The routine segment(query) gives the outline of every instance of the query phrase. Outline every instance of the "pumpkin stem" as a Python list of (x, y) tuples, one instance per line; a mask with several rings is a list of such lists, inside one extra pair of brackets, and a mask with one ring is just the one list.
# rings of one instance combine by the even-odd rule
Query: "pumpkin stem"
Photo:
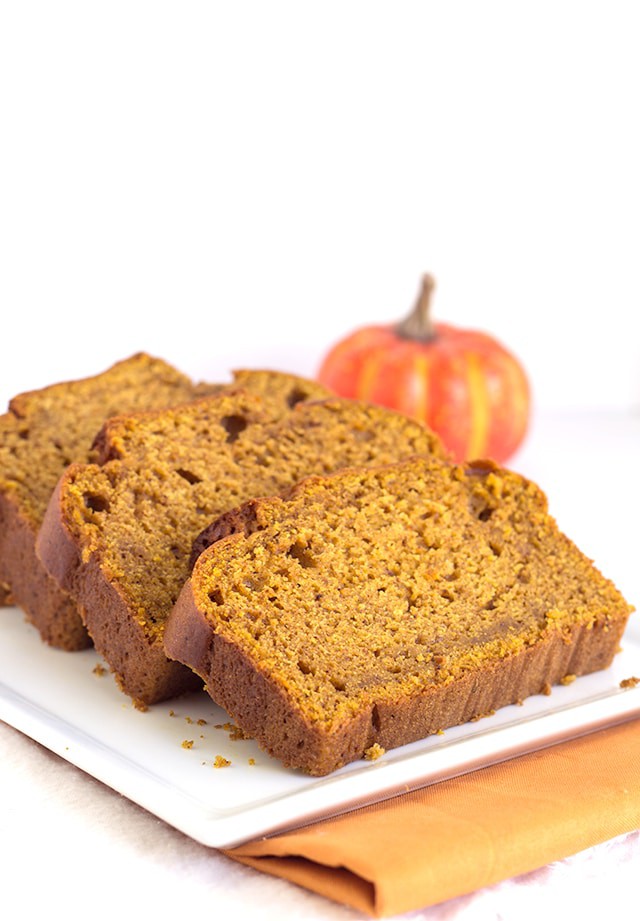
[(411, 313), (401, 322), (396, 326), (396, 332), (400, 337), (423, 342), (432, 341), (436, 336), (435, 327), (430, 316), (430, 311), (432, 294), (435, 287), (435, 279), (429, 274), (425, 274), (422, 279), (421, 289), (415, 305)]

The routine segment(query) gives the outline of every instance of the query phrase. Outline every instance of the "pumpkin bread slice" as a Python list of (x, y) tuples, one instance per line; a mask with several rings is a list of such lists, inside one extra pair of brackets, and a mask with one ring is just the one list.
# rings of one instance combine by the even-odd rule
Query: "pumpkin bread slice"
[(51, 500), (38, 538), (38, 551), (45, 566), (62, 587), (76, 599), (95, 645), (114, 671), (123, 690), (142, 707), (202, 685), (191, 670), (167, 659), (163, 645), (164, 624), (190, 571), (192, 543), (209, 522), (251, 497), (276, 494), (310, 473), (329, 473), (346, 465), (383, 464), (419, 453), (445, 456), (438, 438), (423, 426), (388, 410), (340, 399), (300, 404), (276, 421), (259, 395), (241, 391), (225, 393), (172, 409), (113, 418), (106, 423), (96, 441), (98, 464), (72, 464), (62, 477)]
[(47, 643), (68, 650), (84, 649), (90, 642), (75, 605), (43, 569), (35, 555), (35, 539), (48, 502), (63, 469), (73, 461), (86, 461), (90, 459), (92, 441), (106, 417), (117, 412), (134, 411), (147, 407), (162, 407), (195, 398), (209, 391), (207, 385), (195, 384), (166, 362), (140, 352), (91, 378), (60, 383), (16, 396), (9, 403), (8, 412), (0, 417), (0, 603), (19, 605)]
[(112, 415), (181, 404), (211, 393), (242, 387), (260, 393), (274, 416), (282, 415), (300, 400), (325, 397), (329, 393), (315, 382), (284, 373), (266, 370), (243, 370), (235, 373), (233, 381), (228, 384), (195, 383), (164, 361), (144, 353), (139, 353), (90, 378), (58, 383), (42, 389), (21, 394), (10, 400), (8, 412), (0, 417), (0, 604), (18, 604), (48, 644), (70, 651), (87, 647), (91, 642), (75, 604), (42, 567), (35, 555), (35, 541), (48, 501), (63, 470), (72, 462), (87, 463), (96, 456), (91, 444), (104, 421)]
[(250, 502), (222, 517), (208, 536), (214, 542), (201, 553), (166, 625), (166, 654), (192, 668), (202, 678), (212, 699), (226, 710), (241, 729), (286, 766), (322, 776), (373, 750), (394, 748), (542, 692), (563, 679), (608, 667), (617, 649), (631, 609), (615, 588), (557, 527), (549, 515), (545, 496), (536, 485), (489, 462), (455, 467), (425, 457), (380, 469), (342, 471), (330, 477), (311, 477), (282, 496)]

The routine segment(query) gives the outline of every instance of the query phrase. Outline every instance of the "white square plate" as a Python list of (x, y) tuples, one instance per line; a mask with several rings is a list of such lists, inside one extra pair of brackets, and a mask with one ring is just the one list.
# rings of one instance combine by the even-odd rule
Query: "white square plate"
[[(536, 695), (519, 706), (508, 706), (489, 717), (386, 753), (374, 762), (358, 761), (324, 778), (311, 778), (286, 769), (248, 740), (234, 739), (228, 716), (203, 692), (138, 711), (119, 689), (93, 649), (71, 654), (47, 647), (17, 608), (0, 610), (0, 718), (191, 837), (208, 846), (225, 847), (336, 814), (613, 724), (640, 716), (640, 686), (621, 687), (622, 680), (640, 676), (640, 628), (633, 617), (624, 636), (623, 649), (609, 669), (554, 688), (550, 696)], [(215, 769), (217, 755), (231, 763)]]

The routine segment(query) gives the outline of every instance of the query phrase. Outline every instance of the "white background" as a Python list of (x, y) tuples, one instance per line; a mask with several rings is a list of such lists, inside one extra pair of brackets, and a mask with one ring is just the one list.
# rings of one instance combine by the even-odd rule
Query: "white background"
[(409, 309), (425, 269), (437, 275), (436, 319), (491, 331), (521, 358), (531, 376), (536, 407), (629, 409), (640, 405), (640, 150), (640, 10), (636, 2), (326, 2), (28, 2), (0, 3), (0, 303), (2, 347), (0, 406), (15, 392), (98, 371), (139, 349), (162, 356), (196, 378), (226, 379), (233, 366), (271, 366), (313, 375), (328, 346), (356, 325), (397, 320)]
[[(640, 7), (635, 0), (504, 2), (494, 0), (262, 2), (85, 2), (0, 0), (0, 410), (16, 392), (98, 372), (139, 349), (160, 355), (196, 378), (225, 380), (234, 366), (271, 366), (313, 375), (330, 344), (357, 325), (398, 320), (410, 307), (425, 269), (437, 275), (436, 318), (494, 333), (520, 357), (529, 372), (539, 419), (518, 462), (544, 486), (560, 524), (639, 607), (637, 548), (638, 497), (621, 474), (636, 467), (640, 442), (640, 106)], [(0, 861), (4, 867), (2, 907), (20, 904), (15, 918), (43, 915), (61, 903), (70, 918), (114, 916), (123, 900), (164, 917), (215, 910), (255, 919), (364, 917), (285, 883), (241, 867), (191, 841), (5, 725), (0, 724)], [(410, 917), (427, 921), (551, 916), (560, 904), (584, 921), (618, 911), (633, 897), (640, 839), (637, 835)]]

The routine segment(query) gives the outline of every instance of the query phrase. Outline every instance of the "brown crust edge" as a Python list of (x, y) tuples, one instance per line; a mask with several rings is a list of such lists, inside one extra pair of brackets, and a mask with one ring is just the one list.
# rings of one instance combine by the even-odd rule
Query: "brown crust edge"
[(22, 608), (28, 621), (38, 630), (44, 642), (65, 651), (78, 651), (91, 646), (91, 641), (74, 600), (64, 591), (39, 560), (36, 549), (37, 531), (16, 506), (6, 495), (0, 494), (0, 576), (4, 589), (0, 594), (5, 604), (14, 604)]
[(568, 675), (581, 675), (607, 668), (618, 650), (627, 619), (599, 621), (591, 625), (576, 625), (569, 633), (551, 632), (531, 647), (478, 671), (472, 671), (446, 685), (431, 687), (394, 700), (366, 702), (350, 720), (330, 731), (306, 722), (291, 705), (284, 691), (274, 682), (238, 646), (218, 635), (196, 604), (190, 580), (184, 586), (164, 631), (166, 654), (191, 668), (201, 677), (211, 698), (227, 711), (245, 733), (255, 738), (261, 747), (289, 768), (298, 768), (311, 775), (323, 776), (360, 757), (375, 743), (388, 750), (424, 738), (452, 726), (463, 724), (536, 694), (547, 693), (550, 686), (559, 683)]
[(107, 579), (95, 556), (83, 562), (81, 550), (65, 527), (60, 505), (63, 480), (73, 473), (73, 464), (57, 484), (46, 512), (36, 543), (36, 552), (44, 567), (65, 591), (75, 598), (84, 623), (98, 653), (106, 659), (121, 689), (141, 708), (186, 693), (200, 689), (202, 684), (193, 672), (178, 662), (170, 661), (165, 654), (161, 640), (150, 637), (144, 629), (131, 615), (129, 608), (116, 585)]

